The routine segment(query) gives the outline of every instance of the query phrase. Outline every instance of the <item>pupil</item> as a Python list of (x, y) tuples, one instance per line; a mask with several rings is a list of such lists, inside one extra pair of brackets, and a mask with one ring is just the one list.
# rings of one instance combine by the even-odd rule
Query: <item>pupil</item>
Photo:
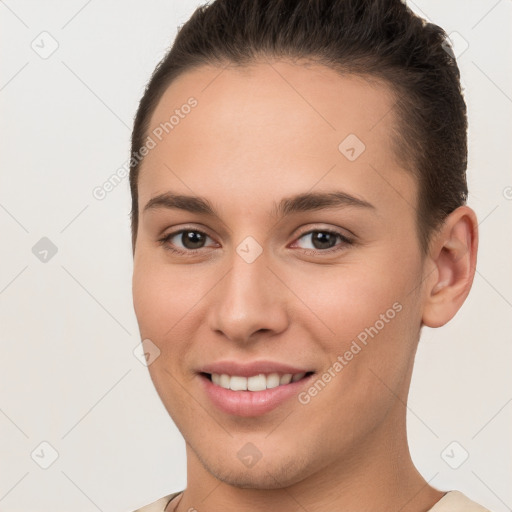
[[(204, 240), (202, 234), (192, 231), (187, 231), (182, 233), (182, 242), (185, 247), (192, 249), (200, 248), (202, 243), (204, 243)], [(193, 244), (198, 244), (196, 245)]]
[[(324, 249), (332, 247), (335, 245), (336, 237), (332, 233), (324, 232), (316, 232), (313, 237), (313, 245), (318, 249)], [(197, 232), (191, 231), (187, 231), (182, 233), (182, 242), (186, 248), (193, 249), (200, 248), (204, 242), (203, 234)]]
[(324, 249), (332, 247), (335, 245), (336, 238), (332, 233), (322, 232), (317, 232), (313, 236), (313, 245), (318, 249)]

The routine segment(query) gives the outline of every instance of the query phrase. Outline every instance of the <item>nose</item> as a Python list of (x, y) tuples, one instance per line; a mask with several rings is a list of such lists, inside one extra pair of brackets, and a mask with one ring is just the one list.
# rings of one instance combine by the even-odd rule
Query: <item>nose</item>
[(280, 281), (269, 267), (264, 251), (256, 260), (249, 263), (236, 253), (233, 255), (231, 268), (212, 291), (211, 304), (209, 311), (209, 325), (212, 330), (223, 335), (230, 340), (240, 344), (253, 342), (262, 337), (267, 338), (284, 331), (288, 325), (288, 318), (286, 301), (291, 299), (286, 293), (287, 289)]

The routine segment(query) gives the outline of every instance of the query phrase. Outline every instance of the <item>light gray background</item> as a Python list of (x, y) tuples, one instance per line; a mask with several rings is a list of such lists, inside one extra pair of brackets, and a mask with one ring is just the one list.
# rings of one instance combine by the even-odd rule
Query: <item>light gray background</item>
[[(70, 1), (52, 2), (0, 0), (2, 64), (0, 74), (1, 136), (0, 224), (1, 228), (0, 303), (1, 338), (0, 373), (0, 511), (128, 511), (186, 486), (184, 441), (164, 409), (152, 385), (147, 370), (132, 353), (139, 341), (131, 294), (132, 262), (129, 225), (130, 198), (127, 178), (100, 202), (91, 193), (127, 161), (132, 120), (146, 81), (175, 36), (177, 26), (185, 22), (200, 1)], [(468, 105), (470, 125), (469, 202), (479, 217), (481, 242), (477, 272), (471, 295), (454, 320), (442, 329), (425, 329), (418, 351), (408, 410), (410, 444), (414, 461), (427, 480), (441, 490), (458, 489), (496, 512), (512, 509), (512, 439), (511, 332), (512, 290), (510, 217), (512, 208), (511, 141), (512, 127), (511, 0), (450, 1), (418, 0), (410, 6), (451, 33), (459, 52), (469, 45), (459, 58)], [(59, 251), (43, 263), (31, 250), (42, 237), (48, 237)], [(52, 48), (52, 38), (59, 46), (47, 59), (39, 54)], [(58, 458), (46, 470), (39, 466), (51, 462), (52, 448), (58, 452)], [(457, 469), (451, 468), (465, 453), (470, 457)]]

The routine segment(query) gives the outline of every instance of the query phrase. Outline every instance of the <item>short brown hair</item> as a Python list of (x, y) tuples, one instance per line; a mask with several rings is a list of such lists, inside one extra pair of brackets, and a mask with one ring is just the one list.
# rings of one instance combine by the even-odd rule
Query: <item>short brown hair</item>
[[(396, 153), (416, 177), (419, 188), (419, 201), (416, 207), (419, 239), (424, 253), (428, 248), (431, 234), (452, 211), (466, 202), (467, 132), (466, 107), (461, 90), (459, 70), (446, 34), (441, 28), (418, 17), (401, 0), (215, 0), (196, 9), (188, 21), (180, 28), (172, 46), (153, 72), (142, 97), (135, 117), (131, 151), (132, 157), (144, 145), (151, 116), (164, 92), (175, 78), (186, 71), (205, 65), (248, 65), (264, 58), (306, 59), (343, 73), (377, 78), (384, 81), (396, 95), (394, 108), (399, 124), (394, 144)], [(138, 224), (138, 192), (137, 185), (141, 161), (137, 161), (130, 170), (132, 247), (134, 251)]]

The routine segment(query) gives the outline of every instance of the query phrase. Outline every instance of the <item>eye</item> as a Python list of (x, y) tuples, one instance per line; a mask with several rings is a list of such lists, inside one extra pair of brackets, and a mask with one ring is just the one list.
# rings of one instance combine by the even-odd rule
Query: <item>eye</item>
[[(185, 229), (173, 232), (171, 232), (157, 241), (167, 250), (182, 255), (193, 255), (201, 251), (205, 246), (206, 239), (213, 240), (207, 234), (202, 231), (195, 229)], [(345, 249), (348, 246), (353, 244), (353, 241), (340, 232), (327, 229), (319, 229), (315, 230), (311, 230), (301, 235), (298, 240), (310, 238), (310, 247), (302, 248), (308, 253), (313, 253), (317, 254), (324, 253), (330, 253)], [(338, 240), (342, 243), (336, 244)], [(292, 248), (298, 243), (296, 241)]]
[[(337, 231), (325, 229), (318, 229), (316, 230), (311, 230), (301, 235), (298, 240), (310, 238), (310, 247), (305, 248), (306, 251), (316, 253), (329, 253), (344, 249), (347, 245), (352, 245), (354, 242), (343, 234)], [(337, 240), (341, 240), (341, 243), (336, 245)]]
[[(184, 254), (194, 254), (203, 248), (206, 239), (210, 237), (205, 233), (196, 229), (181, 229), (181, 230), (170, 233), (166, 235), (158, 241), (165, 249), (175, 253)], [(182, 248), (177, 243), (177, 242), (182, 244)]]

